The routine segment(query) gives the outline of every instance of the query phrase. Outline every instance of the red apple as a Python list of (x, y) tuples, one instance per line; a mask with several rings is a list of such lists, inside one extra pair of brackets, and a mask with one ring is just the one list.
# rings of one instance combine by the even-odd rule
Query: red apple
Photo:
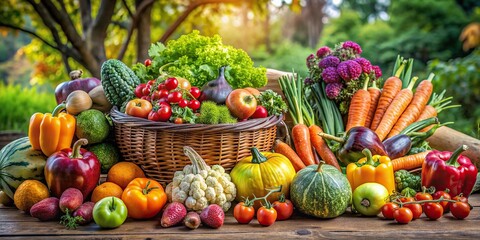
[(248, 91), (244, 89), (235, 89), (228, 95), (226, 101), (226, 105), (232, 114), (239, 119), (242, 120), (248, 119), (249, 117), (253, 115), (256, 110), (257, 102), (253, 94)]
[(254, 113), (251, 117), (252, 118), (266, 118), (268, 116), (268, 112), (264, 106), (258, 105), (255, 112)]

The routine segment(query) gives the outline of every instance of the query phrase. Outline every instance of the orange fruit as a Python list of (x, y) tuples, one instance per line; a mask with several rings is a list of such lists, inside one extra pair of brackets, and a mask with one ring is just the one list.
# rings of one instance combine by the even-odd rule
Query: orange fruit
[(91, 200), (91, 201), (95, 203), (102, 199), (106, 197), (116, 197), (121, 198), (123, 191), (123, 189), (118, 185), (112, 182), (104, 182), (95, 188), (92, 193)]
[(131, 162), (119, 162), (111, 167), (107, 175), (107, 182), (111, 182), (115, 183), (121, 187), (123, 190), (133, 179), (138, 178), (145, 178), (145, 175), (143, 171), (140, 167), (135, 164)]
[(49, 191), (46, 185), (37, 180), (26, 180), (21, 183), (17, 189), (14, 194), (14, 203), (17, 208), (27, 213), (29, 213), (31, 207), (35, 204), (46, 198), (50, 197)]

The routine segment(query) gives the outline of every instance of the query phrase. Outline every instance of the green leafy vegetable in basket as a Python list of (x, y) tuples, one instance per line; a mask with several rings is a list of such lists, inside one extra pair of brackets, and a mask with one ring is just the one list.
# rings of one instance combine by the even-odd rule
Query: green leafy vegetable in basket
[(261, 92), (261, 93), (257, 98), (258, 101), (261, 106), (265, 107), (267, 111), (269, 116), (274, 115), (279, 115), (283, 113), (287, 112), (288, 108), (286, 104), (283, 100), (281, 96), (277, 93), (270, 89)]
[(182, 36), (176, 40), (169, 41), (165, 47), (162, 43), (152, 44), (148, 52), (152, 61), (151, 65), (147, 67), (142, 63), (138, 63), (132, 67), (136, 75), (144, 82), (158, 77), (160, 67), (169, 63), (175, 63), (165, 67), (163, 70), (171, 75), (188, 79), (192, 85), (201, 87), (210, 80), (217, 78), (217, 70), (223, 66), (230, 66), (225, 69), (225, 76), (230, 85), (234, 88), (253, 87), (261, 87), (267, 84), (266, 69), (263, 67), (254, 67), (253, 62), (246, 52), (231, 46), (223, 45), (221, 37), (217, 35), (210, 37), (200, 35), (198, 30)]

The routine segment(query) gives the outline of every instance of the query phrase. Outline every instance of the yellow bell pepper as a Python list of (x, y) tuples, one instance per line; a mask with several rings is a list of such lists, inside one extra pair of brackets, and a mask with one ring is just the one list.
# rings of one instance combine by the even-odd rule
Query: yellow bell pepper
[(395, 186), (393, 166), (389, 157), (385, 156), (375, 155), (373, 157), (369, 149), (364, 149), (362, 152), (366, 157), (359, 160), (357, 162), (348, 164), (346, 169), (346, 173), (348, 181), (349, 181), (353, 191), (359, 186), (364, 183), (371, 182), (375, 182), (381, 184), (391, 193), (395, 190)]
[(33, 149), (42, 151), (47, 156), (48, 156), (62, 149), (70, 147), (75, 133), (75, 128), (76, 122), (75, 117), (67, 113), (60, 112), (65, 109), (65, 104), (60, 104), (54, 109), (53, 113), (36, 113), (31, 116), (28, 133), (29, 139)]

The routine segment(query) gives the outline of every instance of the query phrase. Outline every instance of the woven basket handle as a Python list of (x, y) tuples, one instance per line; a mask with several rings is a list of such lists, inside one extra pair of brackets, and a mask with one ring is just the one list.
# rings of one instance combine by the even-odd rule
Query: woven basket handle
[(288, 127), (286, 123), (282, 120), (277, 125), (277, 138), (281, 140), (291, 146), (292, 146), (291, 139)]

